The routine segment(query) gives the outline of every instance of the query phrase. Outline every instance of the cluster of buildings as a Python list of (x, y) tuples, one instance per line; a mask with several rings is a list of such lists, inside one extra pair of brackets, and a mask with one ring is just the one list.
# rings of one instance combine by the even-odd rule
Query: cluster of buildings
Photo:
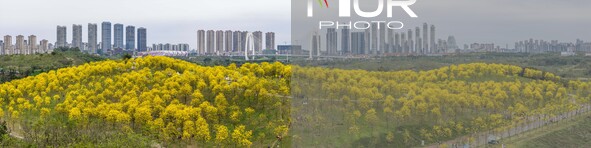
[(540, 40), (528, 39), (530, 40), (519, 41), (515, 43), (515, 49), (519, 52), (533, 53), (554, 52), (591, 52), (591, 42), (584, 42), (583, 40), (577, 39), (575, 43), (569, 42), (560, 42), (557, 40), (546, 41), (544, 40)]
[(495, 46), (495, 44), (493, 43), (473, 43), (469, 45), (467, 44), (464, 45), (464, 52), (501, 52), (508, 51), (505, 49), (501, 49), (500, 46)]
[(173, 44), (167, 43), (165, 44), (162, 43), (158, 44), (153, 44), (151, 49), (149, 50), (152, 51), (182, 51), (189, 52), (191, 50), (189, 44), (183, 43), (177, 44)]
[[(239, 54), (244, 53), (248, 45), (247, 42), (252, 41), (254, 48), (254, 53), (261, 53), (265, 50), (275, 50), (275, 32), (269, 32), (265, 33), (265, 48), (263, 48), (263, 32), (257, 31), (251, 33), (247, 31), (236, 31), (228, 30), (224, 31), (220, 30), (215, 31), (213, 30), (197, 30), (197, 53), (200, 55), (224, 55)], [(250, 38), (249, 40), (249, 34), (251, 34)]]
[[(446, 53), (458, 49), (454, 37), (450, 36), (447, 40), (436, 39), (436, 29), (434, 25), (429, 26), (426, 22), (422, 27), (418, 27), (401, 32), (388, 28), (385, 22), (375, 22), (368, 26), (365, 24), (364, 28), (369, 28), (359, 31), (352, 31), (349, 27), (342, 25), (341, 29), (333, 28), (327, 28), (325, 37), (317, 34), (313, 34), (311, 39), (310, 56), (316, 56), (325, 55), (334, 56), (367, 55), (417, 55), (440, 54)], [(302, 53), (293, 53), (297, 55)], [(326, 43), (323, 47), (322, 43)]]
[(35, 35), (31, 35), (26, 38), (25, 40), (25, 36), (21, 35), (17, 35), (14, 43), (13, 45), (13, 40), (12, 36), (8, 35), (7, 35), (2, 39), (4, 40), (0, 40), (0, 55), (9, 55), (22, 54), (24, 55), (40, 53), (47, 53), (52, 51), (53, 47), (53, 45), (46, 40), (44, 39), (39, 42), (37, 42), (37, 38)]
[(142, 27), (137, 28), (131, 25), (125, 26), (119, 23), (112, 25), (111, 22), (102, 22), (100, 30), (101, 38), (100, 43), (98, 40), (98, 28), (97, 24), (89, 23), (88, 26), (88, 38), (87, 42), (82, 42), (83, 35), (82, 34), (82, 25), (78, 25), (76, 24), (72, 25), (72, 39), (70, 43), (67, 42), (67, 26), (57, 26), (57, 40), (55, 44), (55, 48), (65, 47), (78, 48), (82, 51), (93, 54), (111, 54), (124, 51), (131, 52), (140, 52), (148, 50), (147, 43), (147, 29)]

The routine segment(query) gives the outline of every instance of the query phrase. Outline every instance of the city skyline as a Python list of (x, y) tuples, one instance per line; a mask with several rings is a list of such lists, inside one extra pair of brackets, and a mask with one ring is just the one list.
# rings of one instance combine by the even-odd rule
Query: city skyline
[[(149, 29), (148, 44), (161, 43), (189, 43), (192, 49), (196, 49), (195, 31), (199, 28), (218, 30), (229, 28), (233, 30), (269, 30), (277, 33), (277, 43), (290, 42), (290, 21), (289, 14), (290, 6), (288, 0), (264, 0), (242, 1), (235, 0), (225, 1), (205, 1), (201, 0), (193, 1), (180, 0), (156, 1), (130, 0), (126, 1), (108, 0), (99, 1), (89, 0), (58, 0), (54, 1), (32, 0), (27, 2), (13, 1), (2, 2), (4, 4), (14, 6), (36, 4), (31, 6), (39, 10), (52, 10), (41, 13), (37, 11), (27, 11), (13, 7), (0, 9), (0, 13), (7, 14), (12, 14), (16, 16), (6, 15), (0, 15), (0, 19), (13, 21), (0, 21), (1, 34), (35, 34), (39, 36), (47, 36), (49, 41), (56, 41), (55, 25), (68, 25), (67, 43), (71, 41), (72, 37), (70, 28), (72, 24), (98, 23), (100, 29), (100, 23), (107, 20), (112, 23), (131, 24)], [(87, 27), (83, 24), (83, 36), (88, 36)], [(99, 29), (98, 42), (102, 39)], [(88, 37), (83, 37), (83, 42), (87, 42)], [(224, 6), (224, 9), (219, 9), (219, 6)], [(109, 8), (109, 11), (104, 11), (104, 8)], [(83, 2), (85, 5), (76, 5)]]
[[(287, 0), (258, 0), (246, 2), (240, 1), (231, 1), (234, 5), (227, 6), (228, 9), (218, 10), (213, 7), (225, 2), (207, 2), (199, 0), (190, 2), (182, 1), (185, 5), (178, 8), (194, 13), (153, 11), (176, 7), (175, 2), (180, 4), (181, 0), (174, 0), (170, 2), (146, 1), (133, 0), (121, 2), (121, 5), (115, 5), (111, 7), (124, 9), (105, 12), (98, 10), (110, 2), (120, 2), (115, 0), (97, 1), (84, 1), (96, 7), (73, 7), (69, 0), (47, 1), (33, 0), (28, 2), (18, 1), (6, 1), (7, 5), (22, 5), (33, 2), (40, 5), (31, 5), (37, 9), (46, 8), (58, 9), (41, 14), (23, 11), (14, 7), (10, 7), (0, 10), (0, 13), (7, 14), (18, 11), (18, 15), (1, 15), (0, 20), (19, 20), (0, 22), (1, 34), (33, 34), (46, 37), (51, 42), (57, 40), (54, 29), (55, 25), (60, 24), (71, 27), (71, 24), (98, 23), (106, 20), (124, 24), (139, 24), (150, 29), (153, 36), (148, 36), (148, 44), (157, 43), (189, 43), (194, 50), (198, 47), (193, 33), (196, 28), (210, 28), (214, 30), (225, 28), (232, 28), (236, 30), (271, 30), (277, 33), (277, 44), (290, 44), (290, 31), (291, 22), (289, 17), (291, 6)], [(406, 26), (419, 26), (423, 22), (429, 22), (437, 24), (443, 29), (438, 30), (441, 34), (452, 35), (458, 38), (458, 45), (482, 42), (489, 42), (504, 46), (513, 45), (515, 41), (530, 38), (536, 38), (548, 40), (573, 41), (577, 39), (591, 40), (591, 31), (585, 26), (591, 26), (591, 15), (581, 14), (586, 9), (584, 4), (590, 4), (591, 2), (579, 0), (571, 1), (533, 1), (529, 0), (516, 2), (507, 0), (474, 2), (466, 0), (449, 0), (438, 2), (427, 2), (419, 1), (412, 7), (420, 17), (409, 20), (396, 12), (395, 20), (403, 21)], [(140, 3), (151, 10), (130, 8), (149, 15), (136, 15), (139, 13), (127, 13), (129, 8), (125, 5)], [(72, 41), (72, 34), (68, 30), (66, 42)], [(88, 34), (86, 26), (83, 26), (83, 36)], [(545, 12), (540, 8), (554, 8)], [(87, 37), (83, 37), (82, 42), (89, 42)], [(58, 19), (54, 16), (70, 16)], [(166, 29), (173, 25), (175, 29)], [(415, 29), (407, 27), (402, 30)], [(437, 38), (445, 38), (444, 35)], [(75, 16), (70, 14), (76, 12)]]

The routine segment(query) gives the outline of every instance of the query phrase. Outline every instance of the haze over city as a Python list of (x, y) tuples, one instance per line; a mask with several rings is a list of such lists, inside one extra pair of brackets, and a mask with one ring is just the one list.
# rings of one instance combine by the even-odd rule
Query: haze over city
[[(254, 0), (246, 1), (234, 0), (220, 1), (188, 0), (127, 0), (123, 1), (115, 0), (60, 0), (54, 1), (33, 0), (29, 1), (1, 1), (2, 6), (12, 6), (0, 9), (0, 19), (9, 21), (0, 21), (0, 34), (16, 36), (20, 34), (25, 35), (35, 34), (39, 38), (47, 39), (53, 44), (56, 40), (56, 25), (68, 26), (67, 41), (71, 43), (72, 35), (72, 24), (79, 24), (83, 26), (83, 42), (87, 42), (87, 23), (94, 23), (99, 24), (104, 21), (109, 21), (114, 24), (119, 23), (126, 25), (133, 25), (137, 27), (144, 27), (148, 29), (148, 45), (160, 43), (189, 43), (194, 50), (196, 46), (196, 31), (200, 29), (229, 30), (254, 30), (277, 32), (277, 43), (289, 42), (290, 20), (290, 5), (288, 0)], [(24, 5), (29, 9), (21, 9)], [(39, 11), (26, 11), (28, 10), (41, 10)]]
[[(34, 34), (40, 38), (47, 39), (52, 43), (56, 41), (56, 25), (66, 25), (70, 31), (72, 24), (83, 24), (83, 37), (87, 34), (87, 24), (108, 21), (115, 23), (129, 24), (148, 29), (148, 45), (156, 43), (187, 43), (191, 45), (191, 50), (196, 48), (196, 31), (200, 29), (229, 30), (256, 30), (277, 32), (277, 45), (290, 43), (290, 14), (291, 6), (288, 0), (258, 0), (242, 1), (238, 0), (216, 1), (192, 0), (128, 0), (124, 1), (110, 0), (57, 0), (51, 1), (37, 0), (27, 1), (3, 1), (2, 5), (7, 7), (0, 8), (0, 34), (13, 36)], [(439, 31), (438, 35), (455, 35), (459, 44), (482, 43), (490, 42), (500, 45), (513, 45), (515, 41), (532, 38), (550, 40), (573, 41), (578, 38), (585, 40), (591, 39), (591, 29), (587, 29), (591, 24), (591, 15), (586, 13), (589, 1), (581, 0), (554, 1), (546, 0), (532, 0), (512, 1), (506, 0), (484, 1), (456, 0), (434, 1), (424, 2), (420, 0), (410, 7), (418, 14), (419, 18), (409, 20), (408, 17), (392, 18), (403, 22), (411, 28), (426, 22), (437, 25)], [(71, 34), (68, 30), (68, 40), (71, 40)], [(331, 5), (339, 4), (334, 0)], [(403, 13), (395, 10), (394, 13)], [(87, 38), (82, 39), (85, 43)]]

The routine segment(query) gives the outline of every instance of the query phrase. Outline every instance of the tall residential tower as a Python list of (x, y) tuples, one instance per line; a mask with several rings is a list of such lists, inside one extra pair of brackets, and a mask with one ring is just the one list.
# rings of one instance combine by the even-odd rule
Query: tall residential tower
[(134, 51), (135, 49), (135, 27), (133, 26), (127, 26), (125, 31), (126, 33), (125, 37), (126, 36), (125, 40), (126, 42), (125, 49), (129, 51)]
[(88, 52), (93, 54), (97, 53), (97, 40), (98, 36), (97, 31), (97, 24), (88, 23)]
[(82, 25), (73, 24), (72, 27), (73, 31), (72, 41), (72, 47), (75, 47), (81, 50), (82, 50)]
[(147, 29), (142, 27), (141, 27), (137, 29), (137, 51), (139, 52), (143, 52), (147, 51)]
[(67, 45), (67, 38), (66, 33), (67, 35), (67, 30), (66, 26), (57, 26), (57, 39), (56, 46), (57, 48), (62, 47), (66, 47)]
[(111, 50), (112, 48), (111, 39), (112, 41), (112, 36), (111, 26), (112, 26), (110, 22), (103, 22), (101, 26), (102, 26), (101, 31), (102, 29), (101, 36), (101, 50), (99, 50), (99, 54), (101, 54), (106, 53), (106, 52)]
[(123, 24), (114, 24), (114, 43), (113, 48), (116, 49), (123, 49), (124, 47), (124, 28)]
[(267, 32), (265, 35), (266, 40), (265, 41), (266, 45), (266, 49), (275, 50), (275, 33), (273, 32)]

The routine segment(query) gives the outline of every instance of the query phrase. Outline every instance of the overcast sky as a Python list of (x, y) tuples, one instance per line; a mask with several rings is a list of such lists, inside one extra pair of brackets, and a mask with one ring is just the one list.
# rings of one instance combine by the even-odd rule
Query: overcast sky
[(0, 0), (0, 36), (9, 35), (15, 36), (21, 34), (27, 36), (33, 33), (42, 39), (47, 39), (51, 42), (56, 42), (56, 25), (67, 25), (67, 40), (70, 44), (72, 37), (72, 24), (83, 24), (83, 42), (87, 42), (87, 23), (97, 23), (99, 28), (99, 43), (100, 41), (100, 22), (109, 21), (113, 24), (118, 23), (148, 28), (148, 46), (154, 43), (189, 43), (194, 50), (196, 44), (196, 31), (200, 29), (260, 31), (267, 32), (276, 32), (276, 45), (290, 40), (290, 0), (284, 0)]
[[(508, 46), (513, 49), (515, 41), (531, 39), (556, 40), (563, 42), (573, 42), (577, 39), (591, 41), (591, 1), (587, 0), (419, 0), (410, 7), (418, 16), (418, 18), (412, 18), (398, 7), (394, 7), (393, 18), (385, 18), (386, 9), (384, 9), (381, 16), (376, 18), (338, 18), (337, 12), (338, 0), (328, 0), (330, 8), (323, 8), (315, 2), (314, 18), (310, 19), (306, 17), (306, 2), (292, 1), (292, 22), (294, 30), (292, 30), (292, 40), (301, 39), (311, 33), (301, 30), (313, 30), (319, 20), (342, 21), (401, 21), (405, 26), (402, 31), (415, 28), (423, 23), (434, 24), (437, 30), (436, 38), (445, 39), (451, 35), (456, 37), (458, 45), (476, 43), (494, 43), (503, 47)], [(364, 0), (361, 5), (361, 9), (365, 11), (372, 11), (376, 9), (377, 0)]]
[[(26, 35), (35, 34), (41, 39), (47, 39), (55, 43), (57, 25), (66, 25), (68, 29), (68, 42), (71, 42), (72, 24), (83, 24), (83, 42), (87, 41), (87, 23), (94, 23), (99, 24), (103, 21), (148, 28), (148, 45), (155, 43), (189, 43), (193, 49), (196, 44), (196, 30), (202, 29), (241, 30), (271, 32), (277, 32), (276, 44), (290, 43), (291, 11), (291, 5), (290, 0), (114, 0), (0, 0), (0, 35)], [(438, 38), (445, 38), (449, 35), (455, 35), (459, 44), (478, 42), (485, 43), (509, 44), (511, 48), (514, 41), (532, 38), (549, 40), (556, 39), (564, 41), (573, 41), (578, 38), (591, 41), (591, 1), (587, 0), (417, 0), (416, 4), (411, 7), (420, 18), (410, 19), (404, 15), (397, 15), (400, 19), (392, 18), (405, 22), (407, 27), (413, 27), (424, 22), (437, 25)], [(327, 0), (334, 5), (337, 0)], [(401, 10), (394, 13), (402, 13)]]

